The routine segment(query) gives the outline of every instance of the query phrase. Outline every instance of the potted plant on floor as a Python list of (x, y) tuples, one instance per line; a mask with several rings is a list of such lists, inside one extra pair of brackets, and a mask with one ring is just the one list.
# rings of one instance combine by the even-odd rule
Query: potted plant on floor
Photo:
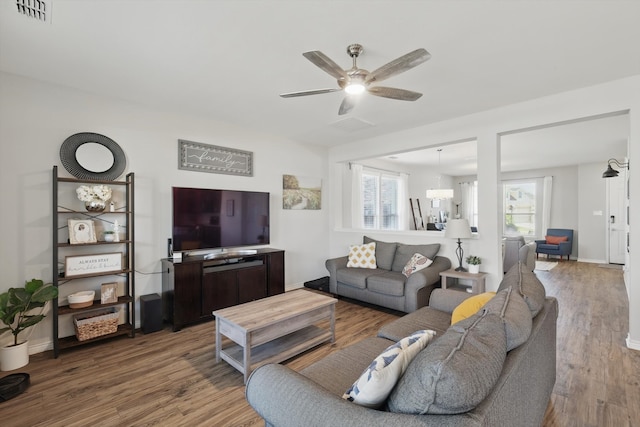
[(468, 269), (469, 273), (476, 274), (478, 275), (481, 262), (481, 258), (477, 256), (473, 255), (469, 255), (466, 259), (466, 261), (468, 265)]
[[(20, 288), (11, 288), (0, 295), (0, 321), (7, 326), (0, 329), (0, 334), (9, 331), (13, 334), (13, 343), (0, 348), (0, 370), (5, 371), (16, 369), (26, 365), (29, 361), (28, 344), (26, 340), (19, 343), (18, 335), (26, 329), (37, 324), (45, 318), (43, 311), (47, 302), (52, 300), (58, 296), (58, 289), (50, 283), (44, 284), (43, 280), (33, 279)], [(37, 315), (31, 311), (38, 308), (42, 309)]]

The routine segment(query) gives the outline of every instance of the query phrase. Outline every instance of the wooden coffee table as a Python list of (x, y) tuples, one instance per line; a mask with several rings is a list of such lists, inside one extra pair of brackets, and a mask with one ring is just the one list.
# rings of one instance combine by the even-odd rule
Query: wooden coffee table
[[(259, 366), (269, 363), (279, 363), (326, 341), (335, 342), (335, 306), (337, 299), (306, 290), (300, 289), (224, 309), (213, 311), (216, 321), (216, 363), (222, 359), (244, 374), (245, 384), (250, 373)], [(236, 344), (223, 348), (222, 338), (223, 334)]]

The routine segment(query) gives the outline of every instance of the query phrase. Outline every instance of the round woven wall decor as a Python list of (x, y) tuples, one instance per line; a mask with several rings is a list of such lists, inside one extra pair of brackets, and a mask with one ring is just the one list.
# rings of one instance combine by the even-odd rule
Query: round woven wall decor
[[(121, 176), (126, 166), (126, 160), (125, 153), (117, 143), (111, 139), (101, 134), (84, 132), (72, 135), (65, 140), (60, 149), (60, 158), (64, 167), (70, 174), (79, 179), (86, 180), (99, 180), (112, 181)], [(76, 154), (77, 149), (86, 143), (93, 143), (101, 145), (108, 149), (113, 154), (113, 165), (108, 169), (101, 172), (90, 171), (83, 167), (78, 161)]]

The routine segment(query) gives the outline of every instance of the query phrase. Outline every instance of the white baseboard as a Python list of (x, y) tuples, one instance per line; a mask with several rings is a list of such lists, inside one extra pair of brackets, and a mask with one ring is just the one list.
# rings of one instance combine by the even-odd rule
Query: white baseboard
[(631, 349), (640, 351), (640, 341), (636, 340), (632, 340), (628, 335), (626, 339), (626, 341), (627, 347)]
[(605, 260), (597, 259), (592, 259), (578, 258), (577, 261), (580, 262), (588, 263), (601, 264), (607, 264), (609, 263)]
[(50, 341), (49, 342), (45, 342), (33, 345), (29, 345), (28, 349), (29, 355), (37, 354), (45, 351), (52, 350), (53, 350), (53, 343), (54, 342)]
[(290, 291), (295, 289), (299, 289), (304, 287), (304, 283), (297, 283), (293, 284), (285, 285), (285, 292)]

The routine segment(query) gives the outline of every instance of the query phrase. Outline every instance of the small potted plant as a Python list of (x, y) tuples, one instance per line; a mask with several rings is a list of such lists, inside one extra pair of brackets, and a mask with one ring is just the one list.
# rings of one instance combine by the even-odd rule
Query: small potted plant
[[(0, 329), (0, 334), (9, 331), (13, 334), (13, 343), (0, 348), (0, 369), (4, 371), (16, 369), (26, 365), (29, 361), (28, 344), (26, 340), (19, 343), (18, 336), (21, 332), (43, 320), (45, 316), (43, 313), (45, 304), (58, 296), (58, 289), (50, 283), (44, 284), (43, 280), (33, 279), (20, 288), (11, 288), (0, 295), (0, 322), (7, 326)], [(37, 308), (43, 308), (38, 315), (30, 312)]]
[(479, 273), (479, 270), (481, 262), (481, 258), (478, 256), (473, 255), (469, 255), (466, 259), (469, 269), (469, 273), (475, 274)]

